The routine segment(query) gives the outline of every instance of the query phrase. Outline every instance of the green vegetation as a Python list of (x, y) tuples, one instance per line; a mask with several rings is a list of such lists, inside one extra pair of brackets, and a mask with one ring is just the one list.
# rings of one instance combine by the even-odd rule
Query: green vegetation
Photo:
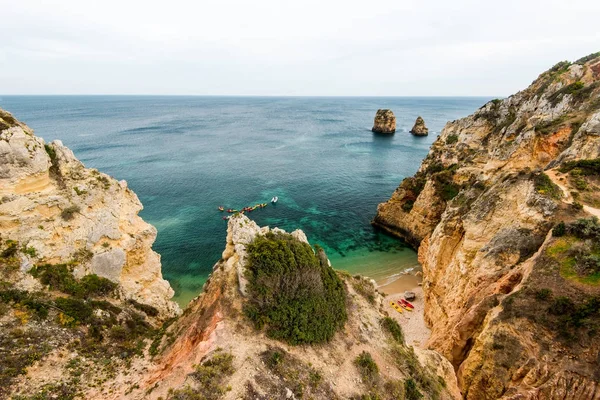
[(21, 250), (22, 253), (30, 256), (31, 257), (36, 257), (37, 255), (37, 250), (33, 247), (31, 247), (23, 246)]
[(552, 180), (544, 173), (542, 172), (534, 176), (534, 184), (535, 190), (539, 193), (547, 196), (553, 199), (560, 199), (562, 196), (562, 192), (560, 188), (552, 182)]
[(328, 384), (324, 382), (321, 372), (309, 364), (307, 365), (300, 360), (278, 347), (270, 347), (259, 356), (269, 371), (269, 375), (276, 378), (276, 381), (270, 380), (263, 389), (267, 392), (267, 398), (280, 398), (285, 395), (285, 390), (282, 394), (282, 388), (286, 387), (290, 389), (298, 399), (303, 398), (336, 398)]
[(404, 335), (402, 329), (396, 320), (392, 318), (388, 317), (384, 317), (381, 321), (383, 327), (392, 337), (397, 343), (402, 344), (404, 343)]
[(150, 305), (137, 302), (136, 300), (131, 299), (127, 301), (135, 308), (143, 312), (148, 316), (154, 317), (158, 316), (159, 312), (156, 308)]
[(418, 389), (416, 382), (411, 378), (410, 378), (405, 381), (405, 387), (404, 385), (405, 393), (405, 399), (408, 400), (418, 400), (423, 398), (422, 394)]
[(589, 219), (579, 219), (568, 224), (562, 222), (556, 225), (552, 234), (558, 238), (549, 247), (545, 252), (559, 264), (560, 274), (567, 279), (594, 286), (600, 285), (600, 225), (597, 218), (594, 217)]
[(189, 375), (196, 383), (195, 387), (188, 386), (187, 388), (178, 390), (170, 390), (167, 398), (174, 400), (215, 400), (221, 398), (226, 392), (228, 388), (223, 387), (223, 383), (227, 377), (233, 374), (233, 355), (228, 353), (217, 351), (213, 357), (203, 362), (195, 367), (195, 372)]
[(555, 133), (563, 123), (569, 119), (571, 115), (565, 114), (561, 116), (554, 119), (550, 121), (545, 122), (541, 122), (535, 125), (535, 131), (544, 135)]
[(564, 95), (572, 95), (575, 101), (580, 102), (584, 100), (591, 92), (590, 90), (585, 90), (585, 85), (582, 81), (577, 81), (566, 86), (560, 89), (548, 97), (549, 102), (551, 103), (553, 107), (557, 105), (562, 99)]
[(404, 191), (403, 203), (402, 208), (405, 212), (410, 212), (416, 200), (423, 189), (426, 183), (426, 178), (422, 173), (417, 173), (414, 177), (406, 178), (403, 180), (400, 186)]
[(305, 344), (325, 342), (331, 339), (336, 331), (343, 326), (347, 318), (346, 309), (346, 291), (343, 283), (334, 271), (317, 257), (309, 245), (294, 239), (291, 235), (269, 233), (264, 236), (258, 236), (248, 247), (248, 266), (247, 271), (249, 299), (244, 306), (244, 311), (258, 329), (266, 327), (268, 336), (292, 344)]
[(52, 164), (54, 165), (57, 159), (56, 151), (49, 144), (45, 144), (44, 146), (45, 150), (48, 155), (50, 159)]
[(547, 288), (543, 288), (535, 291), (535, 295), (536, 299), (541, 300), (547, 300), (551, 298), (552, 296), (552, 290)]
[(61, 214), (61, 218), (66, 221), (72, 220), (74, 218), (74, 214), (80, 212), (80, 207), (76, 205), (72, 205), (62, 210)]
[(576, 64), (582, 65), (596, 58), (600, 57), (600, 52), (595, 52), (581, 58), (574, 62)]
[(453, 144), (458, 142), (458, 135), (454, 134), (450, 134), (446, 139), (446, 144), (449, 145)]
[(360, 375), (363, 382), (370, 386), (375, 384), (379, 378), (379, 369), (377, 365), (370, 354), (370, 353), (364, 351), (354, 360), (354, 364), (356, 365)]
[(562, 164), (559, 170), (563, 173), (571, 172), (576, 171), (576, 174), (579, 174), (587, 176), (594, 175), (600, 175), (600, 158), (595, 159), (586, 159), (566, 162)]
[[(435, 372), (424, 367), (420, 363), (412, 347), (396, 346), (392, 353), (397, 366), (401, 370), (407, 372), (409, 376), (414, 382), (418, 388), (429, 395), (433, 399), (437, 399), (439, 398), (445, 383), (442, 379), (435, 374)], [(405, 387), (407, 397), (409, 392), (408, 388)], [(412, 387), (409, 391), (412, 392)], [(419, 397), (412, 397), (415, 398), (421, 398)], [(417, 392), (419, 391), (415, 388)], [(415, 391), (415, 396), (417, 396)]]
[(70, 268), (67, 264), (59, 264), (55, 265), (49, 264), (45, 264), (31, 268), (30, 273), (37, 278), (45, 285), (49, 286), (51, 290), (57, 290), (74, 296), (80, 298), (84, 298), (92, 296), (103, 296), (111, 294), (116, 289), (117, 284), (105, 278), (100, 277), (94, 274), (86, 275), (80, 281), (76, 280)]
[(375, 304), (375, 297), (376, 289), (372, 282), (369, 278), (362, 277), (361, 275), (356, 275), (351, 279), (351, 284), (353, 288), (357, 293), (363, 297), (371, 304)]
[(77, 187), (75, 187), (73, 188), (77, 195), (80, 196), (84, 195), (88, 193), (86, 190), (82, 190)]

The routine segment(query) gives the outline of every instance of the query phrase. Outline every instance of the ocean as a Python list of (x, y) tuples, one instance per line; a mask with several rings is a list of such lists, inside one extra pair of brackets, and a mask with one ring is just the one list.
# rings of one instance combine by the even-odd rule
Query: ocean
[[(370, 224), (379, 203), (388, 199), (404, 177), (414, 174), (432, 143), (447, 121), (469, 115), (491, 98), (330, 97), (191, 97), (169, 96), (0, 96), (0, 106), (28, 125), (47, 141), (61, 139), (86, 166), (96, 168), (118, 179), (125, 179), (145, 206), (141, 216), (159, 230), (154, 249), (162, 255), (163, 274), (176, 291), (175, 300), (184, 305), (200, 293), (203, 284), (224, 249), (227, 225), (217, 207), (239, 208), (269, 201), (274, 196), (280, 197), (277, 203), (247, 214), (258, 223), (291, 231), (299, 228), (305, 231), (311, 243), (324, 247), (334, 267), (384, 281), (418, 265), (416, 253), (404, 243), (375, 230)], [(397, 117), (397, 132), (389, 136), (375, 135), (370, 131), (377, 108), (391, 108)], [(419, 114), (429, 127), (429, 137), (415, 137), (408, 132)]]

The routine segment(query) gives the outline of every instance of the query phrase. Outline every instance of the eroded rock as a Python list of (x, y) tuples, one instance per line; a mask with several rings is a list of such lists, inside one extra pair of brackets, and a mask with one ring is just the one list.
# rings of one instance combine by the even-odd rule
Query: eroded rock
[(374, 125), (372, 129), (373, 132), (378, 133), (391, 134), (395, 133), (396, 127), (396, 118), (391, 110), (387, 109), (379, 109), (376, 114), (374, 121)]

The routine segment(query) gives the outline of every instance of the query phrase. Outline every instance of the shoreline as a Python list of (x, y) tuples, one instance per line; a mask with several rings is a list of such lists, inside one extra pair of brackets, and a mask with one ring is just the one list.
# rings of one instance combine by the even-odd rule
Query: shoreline
[[(388, 313), (390, 317), (395, 319), (402, 328), (404, 335), (406, 344), (424, 349), (431, 333), (424, 320), (424, 298), (423, 289), (420, 285), (423, 276), (417, 276), (416, 271), (410, 271), (393, 276), (393, 281), (389, 278), (380, 280), (377, 284), (377, 290), (381, 292), (384, 297), (384, 308)], [(403, 313), (399, 313), (389, 302), (397, 303), (397, 301), (404, 297), (404, 291), (410, 291), (415, 293), (416, 298), (409, 302), (414, 306), (414, 310), (410, 311), (403, 309)]]

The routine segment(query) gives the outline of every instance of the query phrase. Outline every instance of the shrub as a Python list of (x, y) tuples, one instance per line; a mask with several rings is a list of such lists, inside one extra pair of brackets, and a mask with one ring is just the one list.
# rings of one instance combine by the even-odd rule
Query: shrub
[(384, 329), (388, 331), (395, 341), (401, 344), (405, 343), (404, 342), (404, 337), (402, 329), (398, 323), (395, 319), (388, 317), (382, 318), (382, 325)]
[(91, 306), (86, 302), (80, 299), (69, 298), (65, 297), (66, 298), (57, 298), (54, 302), (56, 307), (66, 315), (74, 319), (75, 323), (88, 323), (92, 321), (93, 315), (93, 310)]
[(103, 296), (111, 294), (116, 289), (117, 284), (105, 278), (92, 274), (86, 275), (79, 282), (75, 279), (69, 267), (65, 264), (59, 264), (55, 265), (49, 264), (45, 264), (31, 268), (30, 272), (33, 276), (39, 279), (42, 284), (50, 286), (51, 290), (56, 290), (81, 298), (93, 296)]
[(573, 161), (566, 162), (562, 164), (559, 170), (564, 173), (572, 171), (573, 169), (577, 169), (584, 175), (600, 175), (600, 157), (595, 159), (585, 159)]
[(541, 300), (545, 300), (549, 299), (552, 295), (552, 290), (551, 290), (547, 288), (543, 288), (536, 291), (535, 294), (536, 299)]
[(136, 300), (131, 299), (127, 301), (134, 306), (137, 309), (145, 313), (146, 315), (154, 317), (158, 315), (159, 311), (154, 307), (153, 306), (137, 302)]
[(585, 64), (587, 62), (599, 57), (600, 57), (600, 52), (595, 52), (579, 59), (574, 63), (582, 65)]
[(245, 313), (259, 329), (266, 326), (268, 336), (294, 344), (326, 342), (332, 338), (337, 329), (343, 326), (347, 318), (346, 309), (346, 294), (344, 285), (333, 269), (321, 262), (309, 245), (294, 239), (291, 235), (270, 233), (264, 236), (258, 236), (248, 247), (248, 264), (247, 271), (249, 299), (244, 306)]
[(449, 145), (453, 144), (458, 142), (458, 135), (454, 134), (450, 134), (446, 139), (446, 144)]
[(370, 354), (370, 353), (364, 351), (355, 359), (354, 363), (357, 367), (361, 377), (364, 382), (368, 384), (374, 384), (378, 380), (379, 376), (379, 369), (377, 365)]
[(553, 302), (549, 310), (550, 313), (556, 315), (562, 315), (570, 313), (574, 308), (574, 304), (572, 300), (567, 297), (563, 296), (558, 296)]
[(560, 188), (552, 182), (552, 181), (544, 172), (537, 174), (534, 178), (534, 186), (536, 191), (541, 194), (546, 195), (554, 199), (560, 199), (562, 195), (562, 192)]
[(23, 253), (30, 256), (31, 257), (36, 257), (37, 255), (37, 250), (33, 247), (31, 247), (23, 246), (21, 250), (22, 252)]
[(57, 159), (56, 152), (53, 147), (52, 148), (49, 144), (45, 144), (44, 146), (45, 150), (48, 155), (50, 159), (52, 164), (54, 164), (55, 163)]
[(191, 375), (198, 384), (198, 387), (194, 389), (190, 387), (174, 391), (170, 391), (168, 399), (187, 400), (215, 400), (221, 398), (227, 389), (222, 387), (224, 379), (229, 376), (234, 372), (232, 364), (233, 358), (232, 354), (223, 354), (219, 353), (209, 360), (200, 365), (196, 366), (196, 371)]
[(405, 393), (405, 399), (408, 400), (418, 400), (423, 398), (422, 394), (418, 389), (417, 385), (413, 379), (411, 378), (410, 378), (405, 381), (405, 387), (404, 385)]
[(61, 218), (66, 221), (72, 220), (74, 218), (74, 214), (80, 212), (80, 207), (76, 205), (72, 205), (62, 210), (61, 214)]
[(566, 232), (580, 239), (596, 239), (600, 238), (600, 227), (597, 217), (593, 217), (588, 219), (579, 219), (569, 224), (566, 228)]
[(562, 221), (555, 225), (555, 226), (552, 231), (552, 235), (556, 237), (563, 237), (566, 231), (566, 226), (564, 222)]
[(3, 258), (8, 258), (12, 257), (17, 254), (18, 248), (18, 242), (16, 241), (10, 240), (6, 240), (5, 243), (6, 246), (4, 250), (0, 253), (0, 257)]
[(574, 209), (578, 211), (583, 209), (583, 205), (581, 203), (577, 202), (573, 202), (571, 205)]

